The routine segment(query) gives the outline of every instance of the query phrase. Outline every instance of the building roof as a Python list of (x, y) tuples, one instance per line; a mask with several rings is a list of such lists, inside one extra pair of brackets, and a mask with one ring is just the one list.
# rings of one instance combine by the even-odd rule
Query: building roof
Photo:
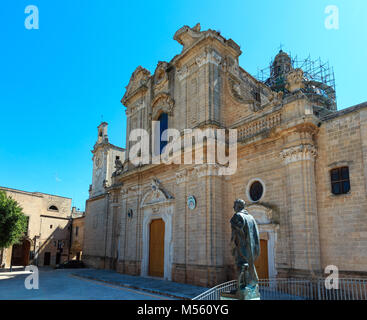
[(33, 196), (37, 196), (42, 197), (43, 195), (47, 195), (56, 197), (68, 199), (72, 199), (72, 198), (56, 195), (52, 194), (37, 192), (32, 192), (16, 189), (5, 187), (0, 186), (0, 190), (16, 192), (26, 194)]
[(328, 114), (321, 118), (321, 120), (326, 121), (333, 119), (337, 117), (343, 116), (343, 115), (357, 111), (360, 109), (367, 107), (367, 101), (344, 109)]

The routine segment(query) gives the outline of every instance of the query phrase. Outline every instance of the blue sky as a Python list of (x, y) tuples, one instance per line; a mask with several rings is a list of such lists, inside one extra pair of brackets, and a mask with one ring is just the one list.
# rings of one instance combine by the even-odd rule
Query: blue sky
[[(109, 123), (109, 136), (111, 143), (125, 147), (126, 120), (124, 108), (120, 102), (132, 73), (139, 64), (153, 72), (159, 61), (170, 61), (182, 48), (173, 38), (175, 31), (184, 25), (194, 26), (199, 21), (203, 29), (219, 30), (224, 37), (231, 38), (240, 45), (243, 53), (240, 59), (241, 66), (255, 76), (258, 68), (265, 68), (279, 49), (280, 44), (284, 45), (283, 49), (301, 57), (321, 58), (330, 62), (335, 71), (338, 108), (340, 109), (366, 101), (367, 16), (367, 0), (317, 0), (199, 1), (187, 0), (183, 1), (53, 0), (3, 0), (0, 11), (0, 103), (2, 136), (0, 142), (0, 186), (56, 194), (72, 198), (75, 206), (83, 210), (92, 176), (91, 152), (97, 136), (97, 127), (102, 118)], [(36, 5), (39, 10), (39, 30), (27, 30), (23, 24), (27, 15), (24, 11), (27, 5)], [(325, 29), (324, 22), (327, 16), (324, 9), (329, 5), (336, 5), (339, 9), (339, 30)]]

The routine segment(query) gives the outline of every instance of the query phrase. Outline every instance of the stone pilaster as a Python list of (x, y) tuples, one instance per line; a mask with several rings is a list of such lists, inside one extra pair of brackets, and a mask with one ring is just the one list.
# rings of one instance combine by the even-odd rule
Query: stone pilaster
[(286, 167), (287, 185), (287, 200), (288, 230), (287, 235), (289, 243), (290, 255), (290, 272), (295, 274), (316, 276), (321, 271), (319, 233), (316, 195), (315, 172), (315, 159), (317, 151), (314, 145), (309, 143), (301, 143), (301, 144), (286, 148), (279, 153), (282, 158)]

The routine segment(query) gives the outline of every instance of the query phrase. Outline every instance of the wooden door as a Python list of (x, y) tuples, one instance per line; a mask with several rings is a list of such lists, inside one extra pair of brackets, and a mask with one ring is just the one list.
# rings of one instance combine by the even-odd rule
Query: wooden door
[(30, 247), (30, 243), (28, 240), (24, 239), (22, 243), (23, 244), (17, 244), (13, 245), (12, 251), (11, 264), (14, 266), (27, 266), (29, 263)]
[(12, 248), (12, 252), (11, 263), (12, 266), (21, 266), (23, 263), (23, 248), (22, 244), (14, 244)]
[(255, 265), (259, 280), (260, 279), (268, 279), (268, 253), (267, 240), (260, 239), (260, 255), (256, 261), (255, 260)]
[(164, 277), (164, 242), (165, 224), (162, 219), (157, 219), (152, 221), (150, 225), (149, 260), (149, 276)]

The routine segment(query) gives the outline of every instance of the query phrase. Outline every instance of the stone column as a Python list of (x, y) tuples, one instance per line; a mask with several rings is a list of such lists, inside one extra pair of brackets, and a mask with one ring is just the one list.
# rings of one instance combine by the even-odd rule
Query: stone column
[(289, 243), (290, 253), (290, 271), (295, 276), (317, 276), (321, 270), (318, 219), (316, 195), (315, 172), (315, 159), (317, 151), (314, 145), (303, 141), (298, 145), (291, 146), (281, 151), (280, 155), (283, 159), (286, 168), (287, 184), (286, 190), (287, 194), (288, 210), (288, 230), (287, 234)]

